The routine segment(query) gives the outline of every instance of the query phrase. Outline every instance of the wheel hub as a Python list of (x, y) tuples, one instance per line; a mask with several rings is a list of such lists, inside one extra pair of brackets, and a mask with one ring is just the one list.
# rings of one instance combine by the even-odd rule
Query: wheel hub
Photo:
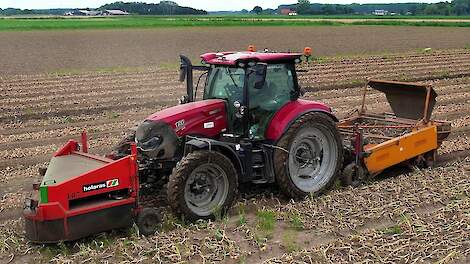
[(302, 143), (297, 149), (295, 156), (296, 161), (299, 167), (303, 169), (308, 167), (310, 166), (314, 168), (316, 168), (320, 165), (321, 159), (316, 150), (312, 149), (311, 145), (310, 145), (306, 143)]
[(190, 187), (191, 193), (195, 195), (199, 195), (209, 190), (210, 190), (211, 185), (207, 180), (205, 176), (203, 175), (198, 174), (192, 183), (190, 183)]
[(321, 157), (322, 151), (321, 147), (316, 138), (306, 138), (299, 141), (299, 142), (294, 152), (295, 161), (299, 174), (298, 176), (301, 178), (311, 178), (312, 176), (317, 170), (321, 165)]
[(300, 190), (307, 192), (314, 192), (321, 188), (328, 180), (332, 176), (330, 175), (335, 168), (336, 156), (335, 151), (334, 140), (331, 132), (317, 128), (310, 127), (301, 130), (291, 144), (289, 153), (289, 167), (288, 167), (291, 180)]

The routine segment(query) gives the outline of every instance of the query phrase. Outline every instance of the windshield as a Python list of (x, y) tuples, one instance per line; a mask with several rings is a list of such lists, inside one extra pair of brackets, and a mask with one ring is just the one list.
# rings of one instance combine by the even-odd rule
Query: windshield
[(245, 70), (241, 68), (217, 67), (213, 67), (208, 78), (207, 85), (204, 94), (204, 99), (229, 99), (232, 101), (242, 101), (245, 76)]
[[(265, 131), (271, 119), (278, 110), (284, 105), (292, 100), (296, 88), (295, 77), (295, 69), (293, 64), (267, 64), (266, 81), (264, 85), (261, 89), (255, 89), (254, 84), (255, 78), (255, 74), (250, 74), (247, 79), (247, 86), (249, 98), (248, 103), (243, 98), (243, 93), (245, 85), (245, 69), (225, 66), (217, 66), (213, 65), (208, 76), (204, 93), (204, 99), (222, 99), (227, 101), (227, 106), (229, 126), (229, 130), (236, 134), (241, 134), (243, 131), (243, 126), (249, 126), (250, 137), (259, 139), (263, 139)], [(235, 117), (238, 111), (234, 105), (242, 105), (248, 107), (250, 116), (249, 123), (243, 123), (243, 119)]]

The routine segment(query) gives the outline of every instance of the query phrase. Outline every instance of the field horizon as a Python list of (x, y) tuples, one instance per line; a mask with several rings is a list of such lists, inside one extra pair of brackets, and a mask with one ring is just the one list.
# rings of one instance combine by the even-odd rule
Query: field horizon
[(418, 16), (414, 17), (396, 16), (383, 17), (371, 16), (300, 16), (296, 17), (280, 16), (209, 16), (139, 16), (117, 17), (84, 17), (80, 18), (74, 17), (52, 16), (10, 17), (0, 17), (0, 31), (25, 31), (48, 30), (104, 29), (149, 28), (188, 27), (225, 27), (242, 26), (246, 27), (261, 26), (267, 27), (272, 26), (294, 26), (298, 27), (313, 26), (356, 26), (360, 25), (373, 26), (397, 26), (452, 27), (470, 27), (470, 16), (451, 16), (447, 17), (441, 16)]

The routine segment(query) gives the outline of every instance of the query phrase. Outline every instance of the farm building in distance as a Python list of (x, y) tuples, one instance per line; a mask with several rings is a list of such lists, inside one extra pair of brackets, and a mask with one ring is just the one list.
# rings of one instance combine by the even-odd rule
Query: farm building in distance
[(388, 15), (389, 12), (386, 10), (375, 10), (375, 11), (371, 13), (374, 15), (379, 16), (383, 16)]
[(294, 10), (288, 8), (284, 8), (280, 10), (280, 14), (282, 15), (295, 16), (297, 15), (297, 12)]
[(117, 15), (115, 16), (124, 15), (129, 15), (129, 13), (125, 11), (119, 10), (104, 10), (103, 12), (102, 10), (102, 15), (106, 16), (107, 15)]
[(120, 10), (102, 10), (104, 11), (96, 10), (73, 10), (75, 11), (71, 11), (64, 14), (66, 16), (115, 16), (130, 15), (128, 12)]

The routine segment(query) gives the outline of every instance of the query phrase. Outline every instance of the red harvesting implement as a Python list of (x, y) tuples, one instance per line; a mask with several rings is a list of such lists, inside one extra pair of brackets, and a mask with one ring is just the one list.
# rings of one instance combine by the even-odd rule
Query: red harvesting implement
[(145, 232), (149, 227), (144, 226), (159, 217), (152, 209), (142, 209), (139, 203), (139, 186), (137, 156), (137, 148), (132, 144), (130, 155), (117, 160), (109, 159), (87, 153), (86, 133), (82, 135), (82, 152), (78, 143), (72, 140), (56, 153), (52, 159), (41, 183), (34, 188), (38, 191), (38, 200), (27, 199), (24, 215), (26, 222), (26, 233), (29, 239), (36, 242), (57, 242), (67, 240), (74, 240), (95, 233), (117, 228), (124, 228), (132, 226), (135, 220), (142, 227), (140, 231)]

